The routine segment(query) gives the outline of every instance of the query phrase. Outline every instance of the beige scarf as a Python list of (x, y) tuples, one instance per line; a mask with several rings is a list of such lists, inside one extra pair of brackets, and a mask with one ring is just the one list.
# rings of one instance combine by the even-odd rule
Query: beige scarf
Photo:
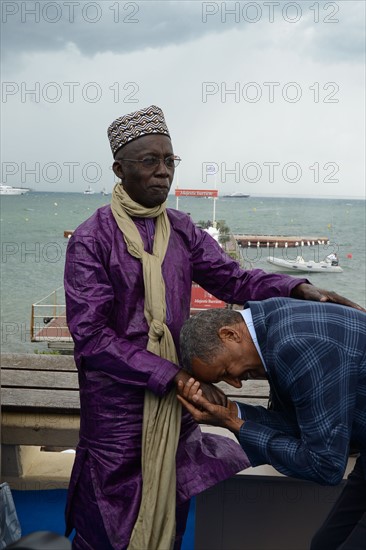
[[(142, 497), (138, 516), (131, 537), (128, 550), (169, 550), (174, 546), (175, 531), (176, 485), (175, 457), (180, 434), (181, 408), (174, 389), (162, 398), (145, 389), (142, 443), (142, 476), (143, 480)], [(133, 201), (127, 194), (121, 184), (117, 184), (113, 191), (111, 205), (113, 215), (122, 233), (129, 253), (141, 261), (145, 291), (144, 314), (149, 326), (147, 350), (155, 354), (178, 364), (177, 354), (172, 336), (166, 324), (166, 310), (165, 287), (161, 269), (169, 241), (170, 225), (166, 210), (166, 203), (154, 208), (147, 208)], [(137, 228), (130, 216), (156, 218), (155, 234), (152, 254), (145, 252), (143, 242)]]

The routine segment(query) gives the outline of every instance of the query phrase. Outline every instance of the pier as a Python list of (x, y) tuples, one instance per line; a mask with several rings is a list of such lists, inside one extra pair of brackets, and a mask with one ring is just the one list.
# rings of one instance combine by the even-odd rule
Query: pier
[(248, 248), (252, 247), (265, 248), (292, 248), (308, 246), (329, 245), (330, 243), (329, 238), (323, 236), (319, 237), (309, 236), (292, 236), (270, 235), (233, 235), (240, 248)]

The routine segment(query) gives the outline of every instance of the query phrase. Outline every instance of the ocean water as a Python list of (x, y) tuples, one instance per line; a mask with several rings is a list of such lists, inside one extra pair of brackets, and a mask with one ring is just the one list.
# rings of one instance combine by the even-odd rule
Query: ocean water
[[(1, 263), (1, 352), (30, 353), (47, 349), (46, 343), (30, 343), (31, 306), (62, 285), (65, 254), (68, 241), (64, 237), (64, 230), (73, 230), (99, 207), (109, 203), (110, 197), (99, 194), (87, 195), (76, 193), (42, 193), (32, 192), (27, 195), (0, 197)], [(332, 251), (337, 251), (344, 273), (315, 273), (308, 277), (315, 286), (335, 291), (366, 307), (366, 218), (365, 201), (260, 197), (250, 197), (246, 199), (218, 199), (215, 204), (216, 220), (224, 220), (232, 233), (328, 237), (331, 245), (286, 251), (289, 256), (301, 253), (305, 259), (321, 260)], [(213, 220), (213, 199), (179, 197), (179, 209), (190, 213), (194, 222)], [(276, 269), (265, 261), (269, 253), (265, 249), (250, 248), (243, 251), (246, 268), (260, 268), (270, 272)], [(176, 198), (170, 195), (168, 202), (169, 207), (176, 208)], [(284, 253), (283, 249), (277, 249), (274, 254), (279, 257)]]

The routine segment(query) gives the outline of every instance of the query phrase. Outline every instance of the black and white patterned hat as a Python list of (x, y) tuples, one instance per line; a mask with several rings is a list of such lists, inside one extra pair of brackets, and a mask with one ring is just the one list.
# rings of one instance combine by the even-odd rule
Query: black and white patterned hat
[(112, 122), (108, 129), (108, 136), (113, 155), (115, 156), (117, 151), (126, 144), (142, 136), (150, 134), (162, 134), (170, 136), (164, 117), (162, 110), (154, 104), (149, 107), (124, 115)]

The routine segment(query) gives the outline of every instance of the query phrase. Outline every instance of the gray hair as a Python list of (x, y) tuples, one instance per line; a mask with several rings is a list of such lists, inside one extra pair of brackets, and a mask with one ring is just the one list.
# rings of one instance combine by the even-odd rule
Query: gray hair
[(224, 346), (219, 336), (219, 329), (224, 326), (228, 326), (236, 324), (243, 319), (241, 315), (238, 311), (230, 309), (213, 309), (203, 311), (192, 316), (185, 322), (181, 330), (180, 337), (180, 349), (183, 368), (191, 373), (191, 366), (193, 358), (198, 358), (207, 363), (222, 351)]

